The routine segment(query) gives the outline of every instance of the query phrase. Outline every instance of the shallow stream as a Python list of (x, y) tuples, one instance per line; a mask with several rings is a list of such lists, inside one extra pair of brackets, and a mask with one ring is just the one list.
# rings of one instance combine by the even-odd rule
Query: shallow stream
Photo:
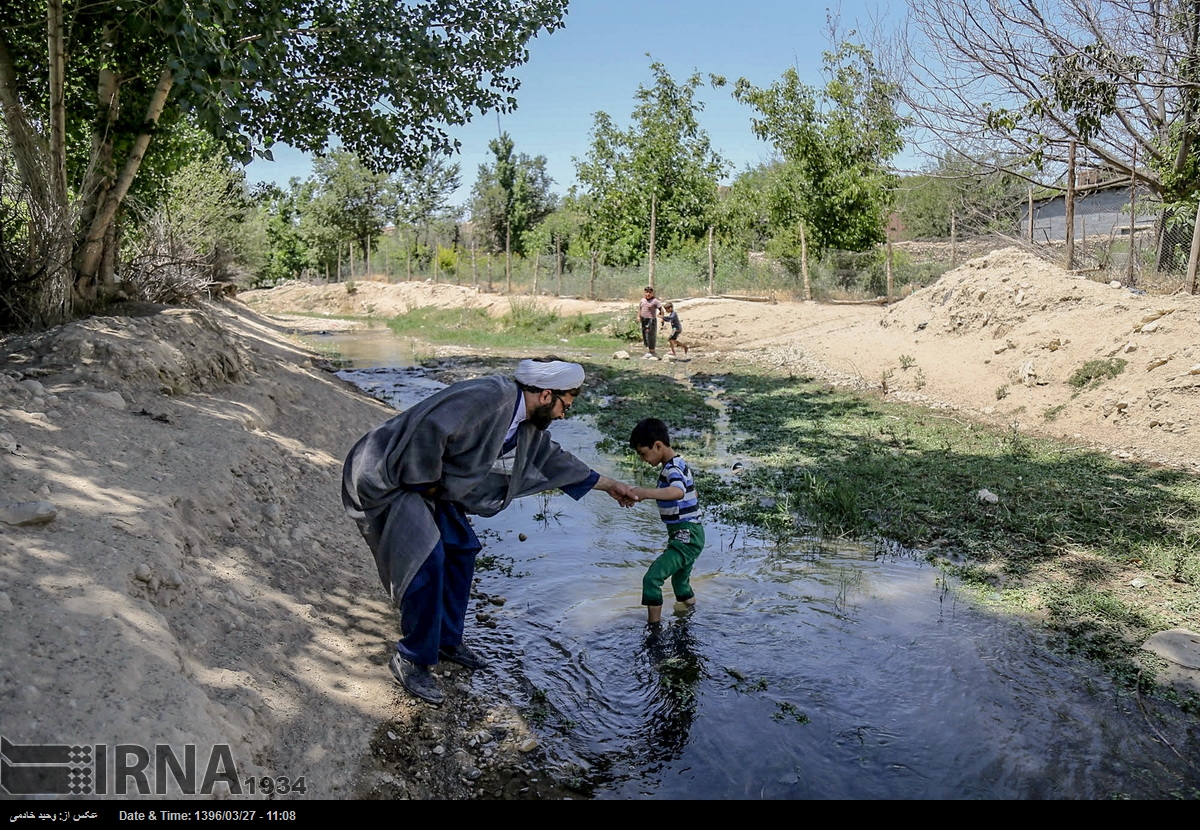
[[(918, 556), (871, 546), (804, 540), (782, 546), (706, 519), (707, 546), (694, 571), (695, 609), (666, 606), (660, 630), (649, 629), (639, 602), (641, 577), (666, 540), (653, 504), (623, 510), (604, 494), (592, 493), (577, 503), (562, 495), (524, 499), (493, 519), (474, 521), (485, 548), (480, 560), (480, 590), (504, 602), (475, 601), (467, 637), (493, 661), (476, 681), (500, 686), (539, 731), (546, 751), (577, 777), (593, 798), (866, 798), (870, 799), (1196, 797), (1200, 778), (1158, 735), (1140, 700), (1098, 676), (1097, 668), (1049, 651), (1035, 627), (972, 604), (953, 580)], [(343, 376), (406, 407), (438, 386), (415, 369), (344, 370)], [(605, 474), (627, 477), (594, 449), (600, 434), (577, 418), (553, 425), (555, 440)], [(404, 366), (402, 343), (395, 360), (381, 360), (376, 350), (359, 365)], [(353, 359), (353, 343), (342, 335), (337, 348)]]

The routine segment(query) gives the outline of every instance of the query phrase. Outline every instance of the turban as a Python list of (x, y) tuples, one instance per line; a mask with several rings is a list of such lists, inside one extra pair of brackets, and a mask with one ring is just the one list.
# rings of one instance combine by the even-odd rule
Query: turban
[(526, 359), (519, 363), (514, 375), (517, 381), (528, 386), (558, 391), (577, 389), (582, 386), (585, 378), (584, 369), (579, 364), (563, 361), (551, 361), (543, 362)]

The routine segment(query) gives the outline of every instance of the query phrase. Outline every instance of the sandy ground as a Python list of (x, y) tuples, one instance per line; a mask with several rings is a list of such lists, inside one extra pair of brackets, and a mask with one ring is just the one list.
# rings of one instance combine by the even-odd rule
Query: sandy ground
[[(0, 339), (0, 734), (16, 744), (130, 744), (196, 746), (202, 771), (214, 746), (228, 745), (242, 790), (250, 778), (304, 778), (305, 798), (502, 796), (527, 798), (563, 796), (537, 771), (538, 747), (524, 722), (487, 689), (446, 671), (450, 702), (439, 711), (417, 705), (399, 691), (385, 668), (396, 626), (365, 547), (342, 510), (337, 487), (341, 458), (357, 436), (390, 413), (334, 378), (320, 360), (285, 334), (302, 325), (284, 312), (389, 315), (415, 306), (477, 304), (507, 311), (506, 299), (454, 286), (360, 282), (352, 295), (342, 286), (286, 286), (230, 302), (177, 310), (135, 304), (45, 333)], [(891, 307), (701, 299), (676, 301), (697, 370), (753, 362), (1092, 446), (1135, 460), (1200, 469), (1200, 297), (1150, 297), (1080, 279), (1010, 249), (972, 261)], [(1066, 381), (1086, 362), (1111, 357), (1128, 361), (1121, 375), (1081, 394)], [(631, 303), (601, 304), (543, 299), (564, 311), (629, 310)], [(332, 329), (333, 320), (303, 324)]]
[[(1200, 297), (1183, 294), (1153, 297), (1072, 275), (1014, 248), (976, 258), (891, 306), (766, 303), (716, 297), (675, 300), (695, 361), (745, 360), (863, 390), (880, 390), (899, 400), (959, 411), (981, 420), (1103, 448), (1122, 457), (1200, 469)], [(421, 306), (455, 307), (471, 304), (501, 315), (509, 310), (507, 298), (453, 285), (356, 283), (353, 295), (342, 285), (319, 286), (293, 285), (266, 292), (250, 292), (242, 298), (258, 311), (390, 316)], [(1112, 358), (1127, 362), (1120, 376), (1082, 392), (1068, 381), (1087, 362)], [(602, 311), (627, 312), (632, 303), (594, 303), (545, 297), (538, 300), (566, 315)]]

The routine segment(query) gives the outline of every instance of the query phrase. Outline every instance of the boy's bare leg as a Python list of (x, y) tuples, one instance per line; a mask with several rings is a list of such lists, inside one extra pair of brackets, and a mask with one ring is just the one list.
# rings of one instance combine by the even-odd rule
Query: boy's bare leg
[(688, 354), (689, 348), (686, 343), (681, 343), (679, 344), (683, 346), (685, 356)]
[(684, 601), (683, 600), (683, 604), (690, 606), (694, 606), (696, 603), (696, 597), (694, 596)]
[(658, 605), (656, 606), (647, 606), (648, 616), (648, 623), (657, 623), (661, 621), (662, 605)]

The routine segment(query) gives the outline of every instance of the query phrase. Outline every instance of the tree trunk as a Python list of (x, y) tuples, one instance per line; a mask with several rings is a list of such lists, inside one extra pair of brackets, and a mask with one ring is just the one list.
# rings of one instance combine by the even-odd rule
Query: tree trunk
[(708, 229), (707, 240), (708, 264), (708, 295), (712, 296), (714, 292), (715, 278), (715, 265), (713, 243), (714, 228), (711, 224)]
[(653, 288), (655, 285), (655, 264), (656, 242), (656, 227), (657, 223), (656, 210), (656, 193), (652, 192), (649, 237), (649, 248), (648, 285)]
[(50, 169), (51, 191), (54, 204), (65, 208), (67, 201), (65, 84), (65, 57), (62, 0), (50, 0), (47, 4), (47, 33), (49, 64), (49, 85)]
[(806, 301), (812, 301), (812, 295), (809, 271), (805, 224), (802, 221), (799, 226), (801, 246), (801, 260), (804, 296)]
[(46, 150), (23, 108), (18, 94), (16, 72), (4, 34), (0, 30), (0, 109), (20, 179), (30, 194), (31, 201), (40, 206), (49, 206), (50, 195), (43, 169), (47, 163)]
[(45, 171), (52, 163), (48, 149), (26, 114), (18, 95), (16, 73), (4, 34), (0, 30), (0, 106), (9, 150), (16, 164), (18, 179), (25, 188), (28, 209), (31, 213), (29, 225), (29, 244), (30, 268), (45, 274), (16, 302), (10, 302), (8, 312), (18, 324), (33, 327), (60, 322), (69, 315), (71, 275), (70, 266), (70, 246), (71, 230), (68, 224), (64, 188), (61, 202), (57, 201), (59, 189), (51, 186)]
[(126, 196), (139, 169), (173, 84), (173, 76), (170, 70), (163, 70), (145, 115), (142, 132), (137, 136), (124, 166), (113, 187), (104, 195), (103, 202), (92, 221), (85, 240), (76, 257), (76, 265), (79, 275), (76, 283), (77, 289), (82, 296), (89, 299), (96, 295), (98, 273), (104, 252), (103, 248), (109, 225), (114, 221), (118, 208)]
[(1032, 188), (1029, 188), (1027, 193), (1028, 207), (1028, 241), (1032, 244), (1034, 241), (1034, 205)]
[(1075, 205), (1075, 172), (1076, 142), (1070, 141), (1069, 148), (1065, 204), (1065, 242), (1066, 270), (1073, 270), (1075, 266), (1075, 246), (1074, 227)]
[(889, 306), (893, 300), (893, 284), (894, 280), (893, 259), (893, 247), (892, 242), (889, 238), (886, 245), (886, 301)]
[(533, 269), (532, 290), (532, 295), (537, 296), (540, 259), (540, 250), (535, 252), (535, 260)]
[(950, 267), (953, 268), (957, 265), (957, 237), (956, 214), (951, 212), (951, 238), (950, 261)]
[(590, 287), (589, 292), (590, 298), (594, 301), (596, 297), (595, 285), (599, 254), (599, 252), (592, 250), (590, 260)]
[(506, 280), (506, 294), (511, 294), (512, 290), (512, 273), (511, 250), (511, 227), (510, 223), (506, 218), (505, 256)]
[[(1130, 211), (1128, 264), (1126, 285), (1132, 287), (1136, 285), (1135, 269), (1136, 265), (1136, 248), (1135, 244), (1136, 226), (1136, 176), (1131, 176), (1130, 189)], [(1136, 171), (1136, 147), (1133, 154), (1134, 162), (1133, 167)]]

